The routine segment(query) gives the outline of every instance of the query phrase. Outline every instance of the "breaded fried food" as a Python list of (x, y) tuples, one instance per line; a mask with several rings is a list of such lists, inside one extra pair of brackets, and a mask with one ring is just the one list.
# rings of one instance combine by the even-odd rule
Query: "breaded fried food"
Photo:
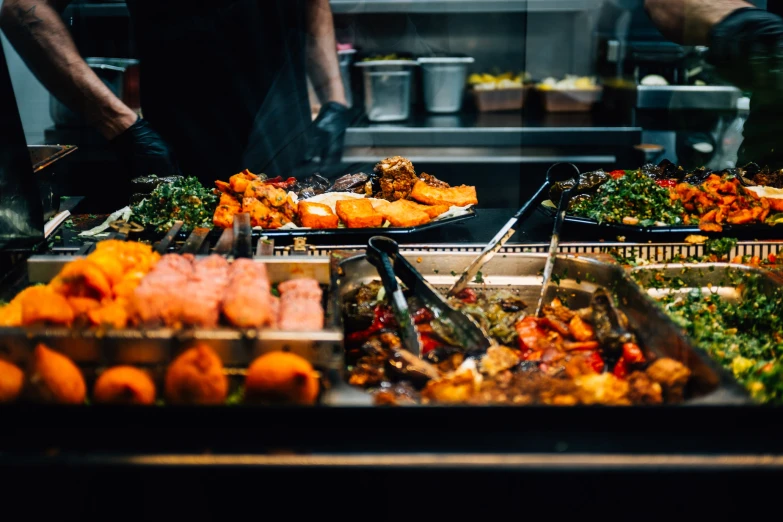
[(302, 226), (315, 229), (322, 229), (337, 228), (339, 220), (330, 207), (323, 204), (304, 201), (300, 201), (298, 205), (299, 220)]
[(254, 198), (246, 198), (243, 199), (242, 208), (242, 212), (250, 214), (251, 226), (264, 226), (271, 214), (271, 210), (259, 200)]
[(264, 354), (255, 360), (248, 369), (245, 384), (245, 400), (249, 402), (282, 402), (298, 404), (315, 404), (319, 391), (319, 380), (317, 374), (309, 362), (300, 356), (286, 352), (276, 351)]
[(428, 214), (403, 200), (397, 200), (390, 204), (381, 208), (379, 211), (384, 219), (388, 220), (393, 227), (412, 227), (427, 223), (432, 220)]
[(62, 295), (93, 298), (99, 300), (112, 296), (112, 289), (111, 280), (100, 266), (92, 262), (92, 257), (68, 262), (50, 284), (53, 289)]
[(42, 344), (38, 344), (34, 351), (33, 364), (30, 379), (30, 391), (33, 399), (41, 402), (65, 404), (80, 404), (84, 402), (86, 395), (86, 385), (80, 369), (67, 357), (46, 347)]
[(36, 286), (27, 291), (21, 301), (22, 317), (22, 325), (30, 325), (39, 323), (61, 325), (69, 326), (74, 321), (74, 312), (66, 298), (58, 293), (53, 291), (50, 287), (40, 286)]
[(425, 205), (409, 200), (399, 200), (410, 208), (414, 210), (421, 211), (427, 214), (431, 218), (433, 219), (448, 211), (450, 207), (447, 205)]
[(379, 177), (378, 181), (381, 189), (374, 197), (394, 201), (408, 197), (414, 185), (419, 179), (411, 162), (407, 159), (399, 156), (395, 156), (383, 160), (375, 166), (374, 171)]
[(0, 403), (7, 403), (16, 400), (21, 394), (24, 382), (24, 375), (21, 369), (9, 362), (0, 359)]
[(376, 211), (380, 211), (380, 209), (390, 205), (390, 202), (386, 200), (373, 198), (370, 201), (373, 207)]
[(336, 208), (337, 214), (344, 224), (349, 228), (372, 228), (381, 226), (384, 218), (379, 212), (375, 210), (370, 202), (364, 199), (350, 199), (346, 200), (341, 200), (336, 202)]
[(414, 186), (410, 194), (411, 198), (422, 203), (433, 205), (464, 206), (478, 203), (475, 187), (463, 185), (456, 187), (443, 188), (431, 186), (424, 181), (419, 181)]
[(131, 366), (115, 366), (102, 373), (95, 383), (93, 395), (96, 403), (113, 404), (128, 404), (151, 405), (155, 403), (155, 385), (147, 373)]
[(166, 400), (174, 404), (219, 404), (225, 401), (228, 391), (228, 382), (223, 370), (222, 362), (214, 351), (206, 345), (201, 344), (187, 350), (177, 357), (168, 367), (165, 378), (165, 394)]

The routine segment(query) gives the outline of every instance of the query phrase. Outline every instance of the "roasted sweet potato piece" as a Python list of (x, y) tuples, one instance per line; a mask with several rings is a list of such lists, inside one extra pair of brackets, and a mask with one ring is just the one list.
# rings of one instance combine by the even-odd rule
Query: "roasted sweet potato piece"
[(336, 210), (339, 217), (348, 228), (369, 228), (380, 227), (383, 222), (383, 216), (373, 208), (371, 202), (364, 199), (349, 199), (347, 200), (341, 200), (336, 202)]
[(410, 195), (412, 199), (430, 205), (435, 205), (464, 206), (478, 203), (475, 187), (465, 185), (447, 188), (433, 187), (423, 181), (419, 181), (414, 186)]
[(322, 229), (337, 228), (339, 220), (330, 207), (324, 204), (301, 201), (298, 206), (299, 220), (302, 226), (315, 229)]
[(431, 220), (430, 216), (426, 213), (408, 204), (403, 200), (398, 200), (390, 204), (379, 209), (380, 214), (395, 227), (412, 227), (427, 223)]

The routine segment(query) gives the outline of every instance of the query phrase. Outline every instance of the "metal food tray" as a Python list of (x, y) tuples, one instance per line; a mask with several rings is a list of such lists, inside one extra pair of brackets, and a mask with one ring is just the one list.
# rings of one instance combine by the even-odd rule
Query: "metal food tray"
[[(683, 241), (688, 235), (701, 235), (714, 238), (719, 237), (730, 237), (749, 240), (756, 239), (777, 239), (783, 237), (783, 228), (760, 223), (744, 225), (736, 225), (724, 224), (722, 232), (706, 232), (699, 229), (698, 225), (666, 226), (635, 226), (612, 223), (599, 223), (593, 219), (567, 214), (564, 221), (564, 235), (584, 237), (591, 239), (615, 238), (620, 237), (635, 241)], [(537, 210), (549, 216), (554, 216), (554, 210), (540, 205)]]
[[(686, 391), (688, 399), (685, 404), (714, 405), (743, 404), (750, 401), (744, 389), (736, 383), (732, 376), (704, 354), (692, 347), (688, 338), (642, 290), (631, 279), (622, 267), (584, 256), (561, 256), (557, 258), (553, 274), (560, 278), (559, 285), (550, 285), (547, 295), (548, 300), (558, 297), (572, 307), (583, 307), (588, 305), (592, 293), (599, 287), (605, 287), (614, 293), (620, 309), (627, 315), (630, 324), (648, 355), (670, 357), (687, 365), (693, 374)], [(525, 253), (497, 254), (482, 270), (483, 284), (471, 283), (473, 288), (515, 288), (524, 302), (533, 307), (537, 302), (546, 255)], [(473, 253), (420, 251), (404, 251), (405, 256), (435, 288), (448, 288), (474, 257)], [(344, 296), (362, 284), (379, 278), (375, 268), (367, 262), (362, 253), (339, 262), (339, 269), (335, 275), (334, 310), (340, 310)]]
[[(99, 366), (120, 364), (153, 366), (167, 363), (181, 351), (196, 342), (201, 342), (213, 348), (226, 367), (245, 367), (256, 357), (268, 351), (285, 350), (300, 354), (320, 369), (341, 371), (343, 365), (342, 332), (336, 321), (337, 316), (331, 308), (328, 290), (324, 293), (325, 315), (325, 329), (317, 331), (287, 331), (271, 329), (242, 329), (222, 327), (212, 329), (194, 328), (188, 329), (156, 328), (152, 329), (134, 328), (123, 329), (44, 327), (0, 328), (0, 350), (9, 360), (24, 364), (37, 343), (41, 342), (63, 353), (80, 365), (94, 365)], [(328, 288), (330, 284), (330, 267), (328, 257), (307, 257), (286, 258), (258, 257), (254, 261), (266, 263), (271, 283), (275, 283), (294, 278), (306, 277), (315, 279), (323, 286)], [(66, 263), (79, 257), (45, 255), (31, 257), (27, 262), (30, 283), (45, 283), (51, 280)]]
[[(653, 264), (632, 268), (631, 273), (638, 284), (642, 286), (652, 298), (658, 298), (671, 293), (689, 293), (697, 289), (704, 293), (710, 293), (718, 296), (722, 299), (733, 303), (740, 301), (740, 285), (748, 276), (753, 275), (761, 277), (764, 281), (763, 289), (768, 295), (783, 286), (783, 277), (766, 270), (746, 265), (723, 263), (668, 263), (666, 264)], [(676, 281), (676, 285), (667, 284), (668, 281)], [(661, 282), (655, 278), (662, 278)], [(657, 280), (653, 287), (653, 280)]]

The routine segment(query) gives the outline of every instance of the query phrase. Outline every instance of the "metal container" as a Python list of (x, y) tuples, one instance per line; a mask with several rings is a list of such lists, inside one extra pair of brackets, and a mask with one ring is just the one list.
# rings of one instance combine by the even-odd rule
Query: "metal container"
[(378, 60), (372, 61), (360, 62), (354, 65), (363, 68), (364, 81), (365, 110), (369, 120), (375, 122), (405, 121), (410, 115), (412, 83), (412, 74), (411, 67), (418, 66), (417, 62), (410, 60)]
[(353, 106), (353, 96), (350, 72), (356, 50), (354, 49), (348, 49), (344, 50), (338, 50), (338, 58), (342, 81), (344, 86), (346, 100), (348, 109)]
[(422, 78), (425, 106), (428, 112), (439, 113), (450, 113), (457, 112), (461, 109), (464, 97), (468, 65), (473, 63), (474, 59), (470, 57), (420, 57), (418, 62), (422, 72)]
[[(324, 296), (325, 310), (325, 328), (319, 331), (301, 332), (266, 329), (243, 329), (224, 327), (210, 329), (198, 328), (177, 330), (170, 328), (129, 328), (116, 330), (96, 328), (75, 329), (60, 327), (44, 327), (0, 328), (0, 351), (11, 361), (24, 365), (36, 344), (41, 342), (63, 353), (81, 365), (110, 365), (123, 364), (153, 366), (166, 364), (180, 352), (197, 342), (206, 344), (214, 349), (226, 367), (244, 368), (256, 357), (268, 351), (285, 350), (300, 354), (319, 369), (340, 373), (343, 364), (342, 333), (336, 322), (336, 315), (330, 307), (329, 291)], [(314, 278), (324, 287), (330, 284), (330, 267), (328, 257), (268, 257), (254, 260), (266, 263), (271, 283), (302, 277)], [(30, 257), (27, 264), (30, 283), (45, 283), (51, 280), (67, 262), (75, 260), (78, 256), (43, 255)]]
[[(134, 59), (89, 57), (85, 60), (89, 66), (116, 96), (132, 109), (136, 111), (140, 110), (139, 81), (139, 61)], [(56, 98), (50, 94), (50, 115), (56, 126), (68, 127), (88, 125), (81, 115), (73, 112)]]
[[(686, 394), (687, 404), (738, 404), (751, 402), (746, 393), (731, 376), (708, 357), (692, 347), (688, 338), (666, 315), (644, 291), (640, 289), (620, 266), (584, 256), (569, 256), (559, 255), (553, 273), (560, 278), (559, 285), (551, 284), (547, 293), (547, 300), (558, 297), (573, 308), (588, 306), (593, 292), (601, 286), (613, 292), (619, 307), (627, 316), (630, 325), (648, 354), (673, 358), (688, 366), (692, 373)], [(529, 307), (535, 307), (541, 286), (541, 274), (547, 256), (543, 254), (511, 253), (495, 256), (482, 270), (482, 283), (469, 285), (474, 288), (487, 289), (515, 288)], [(431, 252), (423, 250), (402, 252), (435, 288), (447, 290), (459, 274), (474, 259), (474, 254), (465, 252)], [(343, 260), (340, 264), (340, 276), (336, 282), (337, 288), (333, 309), (341, 309), (343, 297), (362, 284), (379, 279), (376, 269), (366, 261), (363, 254)]]

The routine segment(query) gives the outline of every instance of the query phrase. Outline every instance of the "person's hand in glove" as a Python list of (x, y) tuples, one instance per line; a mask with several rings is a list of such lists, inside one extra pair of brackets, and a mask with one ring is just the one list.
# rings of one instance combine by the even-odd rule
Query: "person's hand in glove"
[(133, 125), (110, 141), (111, 145), (121, 160), (129, 163), (133, 177), (147, 176), (153, 174), (159, 177), (179, 175), (180, 173), (171, 148), (146, 120), (139, 117)]
[(346, 106), (336, 102), (328, 102), (322, 106), (317, 117), (313, 122), (310, 143), (311, 157), (319, 157), (321, 167), (335, 165), (341, 161), (344, 146), (345, 132), (348, 125), (348, 116), (349, 110)]

